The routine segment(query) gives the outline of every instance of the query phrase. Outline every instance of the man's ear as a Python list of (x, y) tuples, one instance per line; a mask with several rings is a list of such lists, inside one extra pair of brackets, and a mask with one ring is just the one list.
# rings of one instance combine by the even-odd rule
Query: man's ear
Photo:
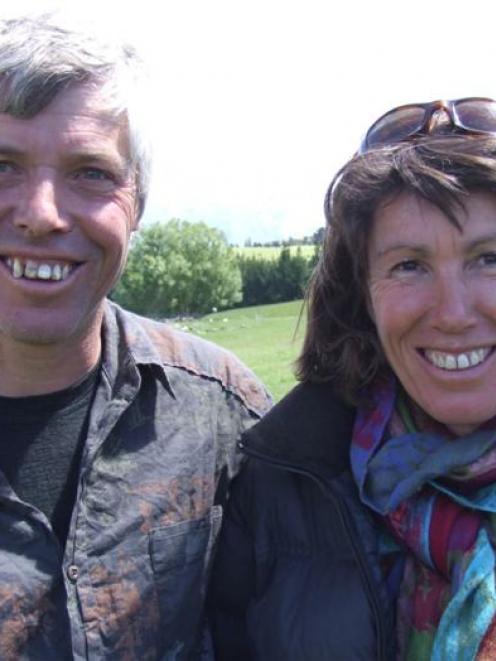
[(131, 232), (137, 231), (139, 228), (140, 220), (143, 214), (145, 206), (145, 201), (143, 196), (137, 195), (135, 200), (134, 209), (135, 214), (131, 229)]
[(136, 210), (136, 229), (138, 225), (145, 208), (145, 200), (144, 196), (138, 193), (136, 200), (135, 208)]
[(133, 230), (138, 230), (139, 222), (143, 214), (145, 207), (146, 197), (143, 193), (141, 189), (140, 182), (139, 170), (137, 167), (135, 174), (134, 190), (135, 200), (135, 218)]

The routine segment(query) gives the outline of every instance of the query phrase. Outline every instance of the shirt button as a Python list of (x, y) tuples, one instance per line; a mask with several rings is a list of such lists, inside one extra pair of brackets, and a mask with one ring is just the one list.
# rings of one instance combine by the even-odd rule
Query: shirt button
[(74, 565), (69, 565), (66, 572), (68, 579), (73, 583), (74, 583), (78, 580), (79, 574), (79, 570), (78, 566)]

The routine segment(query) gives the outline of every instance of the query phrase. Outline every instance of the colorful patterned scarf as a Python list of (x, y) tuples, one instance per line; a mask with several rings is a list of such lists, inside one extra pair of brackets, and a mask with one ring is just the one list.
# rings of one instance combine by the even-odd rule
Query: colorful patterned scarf
[(363, 502), (381, 516), (400, 549), (404, 561), (397, 605), (398, 659), (412, 661), (483, 661), (496, 658), (496, 590), (495, 579), (496, 557), (496, 430), (483, 429), (462, 438), (431, 430), (428, 424), (423, 432), (411, 431), (411, 422), (396, 395), (396, 383), (392, 380), (376, 386), (367, 398), (372, 405), (360, 408), (356, 419), (351, 450), (352, 469)]

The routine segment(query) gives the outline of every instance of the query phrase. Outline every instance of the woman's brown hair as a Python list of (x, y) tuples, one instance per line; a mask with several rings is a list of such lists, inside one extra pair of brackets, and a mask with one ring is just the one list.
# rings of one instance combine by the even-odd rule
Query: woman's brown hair
[(356, 403), (360, 390), (386, 370), (387, 366), (375, 328), (368, 311), (368, 242), (376, 210), (402, 192), (410, 192), (425, 198), (444, 212), (448, 220), (461, 229), (458, 219), (465, 197), (475, 190), (496, 192), (496, 137), (452, 136), (425, 137), (416, 141), (370, 151), (353, 157), (336, 175), (327, 192), (324, 208), (327, 222), (322, 253), (307, 292), (307, 328), (302, 352), (297, 362), (297, 377), (303, 381), (328, 381), (334, 383), (336, 389), (349, 403)]

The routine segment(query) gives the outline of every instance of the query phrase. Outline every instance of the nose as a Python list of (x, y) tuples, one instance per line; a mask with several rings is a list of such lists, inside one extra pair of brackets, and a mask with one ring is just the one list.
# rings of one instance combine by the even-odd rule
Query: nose
[(432, 311), (433, 326), (444, 333), (455, 334), (462, 333), (473, 327), (477, 322), (473, 298), (470, 288), (465, 280), (461, 277), (456, 277), (450, 274), (442, 274), (438, 276), (436, 284), (435, 301)]
[(62, 216), (58, 200), (57, 185), (54, 175), (48, 172), (44, 172), (32, 176), (20, 192), (21, 198), (18, 202), (14, 219), (14, 225), (30, 237), (39, 237), (52, 232), (61, 232), (69, 230), (69, 224)]

